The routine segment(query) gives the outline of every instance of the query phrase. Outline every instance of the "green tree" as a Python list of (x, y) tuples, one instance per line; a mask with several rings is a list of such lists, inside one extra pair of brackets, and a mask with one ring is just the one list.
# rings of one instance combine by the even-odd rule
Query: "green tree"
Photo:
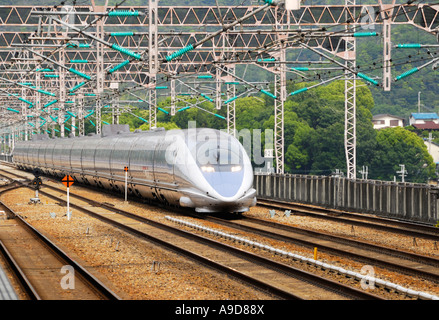
[[(301, 168), (308, 168), (311, 174), (329, 174), (336, 169), (346, 169), (346, 163), (344, 147), (344, 81), (335, 81), (325, 86), (319, 86), (308, 91), (291, 97), (285, 104), (286, 110), (292, 109), (300, 119), (304, 120), (312, 130), (306, 139), (302, 139), (301, 153), (305, 154), (305, 149), (309, 163)], [(369, 164), (371, 155), (375, 147), (375, 132), (373, 128), (371, 110), (374, 106), (374, 101), (368, 86), (359, 86), (364, 83), (359, 81), (356, 98), (357, 130), (357, 162), (360, 166)], [(292, 153), (299, 151), (289, 145), (295, 141), (288, 141), (286, 147), (287, 159), (291, 159)], [(298, 89), (304, 85), (301, 84), (287, 88), (293, 91)], [(299, 153), (298, 159), (304, 159)]]
[[(308, 173), (311, 165), (309, 151), (310, 153), (310, 143), (315, 135), (315, 130), (310, 127), (307, 122), (299, 118), (296, 112), (285, 110), (284, 115), (284, 135), (285, 155), (284, 159), (285, 171), (293, 173)], [(271, 116), (270, 119), (264, 122), (264, 128), (274, 128), (274, 116)], [(286, 103), (287, 107), (288, 103)]]
[(371, 178), (383, 180), (392, 180), (396, 174), (400, 169), (400, 164), (404, 164), (407, 171), (406, 181), (426, 183), (429, 178), (435, 177), (435, 166), (432, 158), (429, 154), (427, 148), (422, 139), (413, 132), (400, 127), (381, 129), (377, 134), (377, 145), (371, 163), (369, 170)]

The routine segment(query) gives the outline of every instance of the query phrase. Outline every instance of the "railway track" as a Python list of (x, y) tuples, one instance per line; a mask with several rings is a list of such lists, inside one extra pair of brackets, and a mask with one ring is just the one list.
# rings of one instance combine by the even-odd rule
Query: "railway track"
[(258, 205), (279, 210), (290, 210), (297, 214), (302, 214), (324, 220), (371, 228), (388, 232), (427, 239), (435, 241), (439, 241), (439, 228), (434, 226), (420, 223), (391, 219), (370, 215), (360, 214), (313, 206), (304, 204), (281, 202), (281, 201), (262, 199), (258, 199)]
[(326, 233), (308, 230), (283, 224), (245, 216), (241, 219), (230, 220), (214, 216), (202, 216), (194, 215), (199, 219), (212, 222), (217, 224), (263, 236), (269, 238), (300, 245), (309, 248), (318, 248), (319, 252), (324, 252), (369, 264), (386, 268), (397, 272), (430, 280), (439, 283), (439, 259), (413, 253), (403, 250), (376, 245), (363, 241), (355, 240), (345, 237), (337, 236)]
[(1, 201), (0, 208), (15, 218), (0, 221), (0, 251), (28, 298), (32, 300), (84, 300), (119, 300), (119, 297), (104, 285), (77, 262), (73, 260), (57, 246), (34, 228)]
[[(70, 192), (70, 206), (100, 220), (115, 226), (139, 237), (158, 244), (171, 250), (229, 275), (281, 298), (290, 299), (382, 299), (376, 295), (300, 270), (274, 260), (262, 257), (258, 254), (252, 253), (218, 241), (159, 222), (139, 216), (123, 210), (117, 209), (110, 205), (94, 201)], [(39, 192), (59, 202), (64, 202), (64, 200), (45, 190)], [(90, 204), (100, 208), (98, 213), (94, 210), (87, 209)], [(58, 188), (51, 186), (45, 185), (44, 189), (48, 189), (59, 192)]]
[[(247, 217), (239, 220), (230, 221), (223, 219), (203, 215), (202, 220), (228, 226), (232, 228), (261, 235), (265, 237), (291, 243), (298, 243), (304, 246), (311, 247), (319, 247), (319, 252), (326, 251), (332, 254), (384, 267), (402, 273), (438, 282), (438, 259), (432, 258), (403, 251), (375, 245), (365, 242), (330, 235), (292, 227), (264, 220)], [(91, 201), (93, 205), (101, 207), (107, 205)], [(90, 203), (90, 199), (82, 199), (86, 201)], [(115, 209), (110, 206), (109, 209)]]

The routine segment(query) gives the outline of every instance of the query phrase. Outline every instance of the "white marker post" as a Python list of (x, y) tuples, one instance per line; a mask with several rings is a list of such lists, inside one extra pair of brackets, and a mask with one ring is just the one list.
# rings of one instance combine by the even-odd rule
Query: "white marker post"
[(127, 203), (127, 187), (128, 171), (128, 166), (126, 166), (124, 167), (125, 175), (125, 203)]
[(62, 180), (63, 184), (67, 187), (67, 219), (70, 220), (71, 218), (71, 213), (69, 207), (69, 188), (73, 183), (74, 181), (72, 177), (68, 175), (66, 175)]
[(70, 220), (71, 216), (71, 214), (69, 208), (69, 187), (67, 187), (67, 219)]

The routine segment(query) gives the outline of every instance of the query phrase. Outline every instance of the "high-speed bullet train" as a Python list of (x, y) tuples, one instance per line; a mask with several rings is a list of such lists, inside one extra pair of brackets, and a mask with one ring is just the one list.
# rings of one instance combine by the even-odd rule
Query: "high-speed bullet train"
[(226, 133), (212, 129), (191, 128), (184, 130), (155, 130), (130, 133), (127, 125), (103, 125), (102, 134), (82, 137), (49, 139), (47, 135), (40, 135), (30, 141), (17, 142), (13, 152), (13, 161), (18, 167), (29, 170), (39, 169), (44, 173), (61, 177), (69, 174), (78, 182), (120, 191), (125, 191), (125, 173), (124, 168), (128, 166), (128, 193), (177, 206), (194, 208), (198, 212), (244, 212), (256, 204), (256, 192), (253, 186), (253, 169), (246, 151), (237, 139)]

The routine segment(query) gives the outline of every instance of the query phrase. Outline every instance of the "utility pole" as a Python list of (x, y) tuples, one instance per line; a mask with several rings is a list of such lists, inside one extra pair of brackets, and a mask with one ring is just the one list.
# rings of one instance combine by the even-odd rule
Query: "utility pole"
[(368, 176), (368, 166), (362, 166), (362, 170), (361, 170), (358, 172), (362, 175), (362, 179), (364, 180), (367, 180)]
[(404, 182), (405, 182), (405, 176), (407, 175), (407, 171), (405, 169), (405, 165), (403, 164), (398, 165), (401, 167), (401, 170), (396, 172), (401, 176), (401, 181)]

